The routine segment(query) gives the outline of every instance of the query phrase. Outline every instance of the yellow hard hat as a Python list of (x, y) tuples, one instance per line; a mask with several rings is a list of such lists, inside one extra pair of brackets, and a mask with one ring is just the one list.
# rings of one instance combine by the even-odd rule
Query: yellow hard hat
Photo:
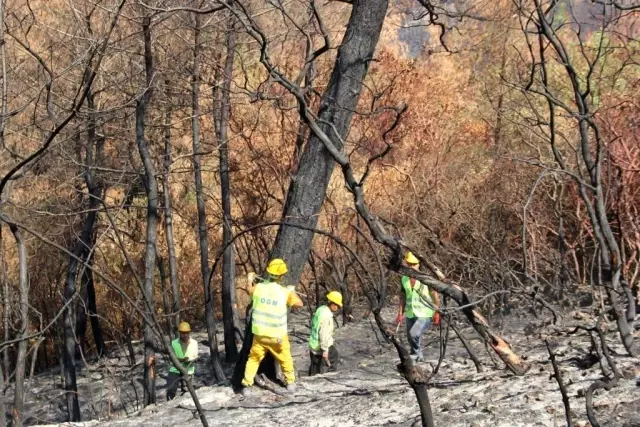
[(405, 257), (405, 261), (409, 264), (419, 264), (420, 262), (413, 254), (413, 253), (409, 251), (406, 255)]
[(269, 262), (268, 267), (267, 265), (266, 271), (270, 274), (274, 276), (281, 276), (287, 273), (288, 269), (284, 260), (279, 258), (275, 258)]
[(340, 307), (342, 307), (342, 298), (343, 300), (341, 293), (337, 291), (332, 291), (327, 294), (327, 297), (328, 301), (332, 302), (339, 306)]
[(187, 333), (191, 332), (190, 324), (187, 322), (182, 322), (179, 324), (178, 331), (180, 332)]

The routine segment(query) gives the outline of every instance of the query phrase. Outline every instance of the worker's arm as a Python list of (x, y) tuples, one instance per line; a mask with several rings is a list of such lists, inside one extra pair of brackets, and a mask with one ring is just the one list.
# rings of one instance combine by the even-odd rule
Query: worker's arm
[(334, 321), (333, 317), (327, 317), (322, 320), (319, 327), (319, 339), (320, 347), (322, 351), (324, 356), (328, 357), (328, 352), (329, 348), (332, 344), (333, 333), (334, 329)]
[(435, 308), (439, 308), (440, 306), (440, 301), (439, 294), (435, 291), (431, 290), (431, 292), (433, 299), (435, 307)]
[(287, 300), (287, 306), (291, 307), (293, 309), (298, 309), (302, 307), (303, 307), (303, 303), (299, 296), (298, 296), (293, 289), (289, 293)]
[(255, 273), (251, 272), (247, 274), (247, 288), (246, 288), (248, 292), (250, 297), (253, 295), (255, 288), (255, 283), (254, 285), (255, 277)]
[[(437, 292), (433, 290), (430, 290), (430, 292), (432, 297), (434, 308), (438, 309), (440, 306), (440, 301), (439, 296)], [(440, 312), (436, 311), (433, 316), (433, 321), (436, 326), (440, 325)]]
[(198, 344), (196, 340), (195, 339), (191, 339), (188, 346), (184, 356), (185, 362), (193, 362), (198, 359)]

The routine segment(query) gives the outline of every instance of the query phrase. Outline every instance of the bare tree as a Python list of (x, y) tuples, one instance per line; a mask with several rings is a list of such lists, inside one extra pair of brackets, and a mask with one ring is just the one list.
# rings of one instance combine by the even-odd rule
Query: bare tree
[[(345, 34), (338, 50), (337, 59), (317, 113), (318, 123), (326, 133), (334, 126), (342, 141), (348, 133), (350, 124), (362, 90), (362, 84), (374, 54), (388, 7), (388, 0), (361, 1), (357, 0), (352, 3), (352, 10)], [(282, 218), (287, 222), (312, 228), (316, 226), (320, 210), (324, 201), (327, 188), (334, 166), (334, 161), (316, 134), (312, 132), (302, 153), (297, 170), (290, 183)], [(297, 283), (308, 258), (313, 237), (313, 233), (283, 225), (279, 230), (270, 256), (285, 258), (289, 267), (288, 279), (293, 283)], [(315, 51), (310, 52), (305, 60), (302, 75), (304, 76), (317, 57), (329, 49), (327, 34), (323, 34), (324, 44)], [(266, 43), (265, 35), (254, 31), (254, 35)], [(310, 89), (298, 88), (300, 96)], [(311, 1), (309, 7), (316, 8), (315, 1)], [(337, 142), (337, 148), (341, 150), (341, 143)]]
[(20, 229), (14, 225), (9, 224), (11, 230), (15, 238), (18, 250), (19, 266), (19, 303), (20, 323), (19, 340), (15, 368), (15, 385), (13, 409), (13, 422), (15, 426), (23, 426), (24, 385), (26, 369), (26, 361), (29, 331), (29, 289), (28, 276), (27, 253), (25, 245)]
[[(639, 351), (634, 341), (624, 308), (619, 299), (619, 293), (627, 299), (627, 305), (635, 307), (635, 302), (628, 292), (621, 292), (624, 286), (621, 282), (622, 267), (620, 246), (609, 219), (610, 212), (607, 206), (605, 187), (603, 180), (607, 146), (595, 116), (592, 93), (595, 89), (595, 76), (608, 51), (604, 36), (592, 46), (588, 46), (581, 34), (582, 23), (574, 22), (578, 29), (573, 36), (580, 50), (578, 54), (573, 54), (560, 34), (564, 26), (557, 23), (556, 15), (558, 4), (554, 1), (547, 3), (538, 0), (534, 0), (532, 10), (528, 10), (526, 3), (518, 3), (522, 19), (522, 28), (527, 38), (528, 52), (532, 60), (532, 70), (523, 89), (527, 92), (543, 99), (547, 108), (546, 114), (536, 111), (532, 112), (541, 119), (538, 123), (543, 129), (543, 134), (552, 152), (555, 165), (546, 168), (550, 170), (557, 170), (576, 184), (580, 198), (585, 205), (598, 249), (598, 258), (602, 273), (597, 282), (606, 292), (624, 347), (630, 355), (637, 355)], [(559, 114), (558, 110), (562, 110), (572, 118), (578, 136), (575, 153), (579, 156), (573, 167), (561, 146), (558, 128)], [(614, 23), (616, 12), (609, 12), (601, 6), (602, 31)], [(550, 59), (556, 59), (562, 66), (563, 74), (558, 77), (550, 72)], [(570, 96), (565, 97), (557, 88), (555, 78), (562, 78), (570, 89)], [(577, 57), (586, 62), (586, 71), (582, 72), (576, 64)]]
[(233, 76), (236, 38), (236, 31), (234, 27), (235, 19), (232, 15), (228, 20), (226, 34), (226, 56), (220, 101), (214, 99), (214, 103), (218, 105), (215, 123), (216, 127), (219, 146), (221, 194), (222, 206), (223, 244), (226, 249), (224, 253), (222, 267), (222, 305), (224, 328), (225, 353), (227, 362), (235, 362), (238, 357), (236, 338), (239, 327), (237, 316), (235, 292), (235, 247), (229, 243), (232, 236), (231, 223), (231, 194), (229, 172), (229, 149), (228, 132), (230, 108), (230, 93)]
[(198, 216), (198, 234), (200, 254), (201, 273), (203, 282), (205, 310), (208, 338), (212, 368), (217, 381), (222, 381), (226, 378), (222, 369), (218, 348), (217, 329), (214, 311), (214, 304), (210, 284), (210, 271), (208, 263), (208, 238), (205, 202), (204, 198), (201, 165), (199, 125), (200, 108), (199, 104), (201, 47), (200, 34), (201, 29), (200, 14), (194, 12), (194, 36), (192, 86), (192, 136), (193, 158), (196, 192), (196, 197)]
[[(154, 74), (153, 65), (153, 56), (151, 38), (151, 19), (148, 15), (142, 17), (142, 31), (144, 42), (145, 86), (142, 94), (136, 102), (135, 120), (136, 140), (137, 146), (144, 169), (144, 181), (147, 198), (147, 219), (145, 257), (144, 262), (145, 268), (143, 294), (146, 302), (147, 319), (150, 318), (153, 314), (157, 232), (158, 210), (158, 192), (155, 169), (145, 135), (145, 130), (148, 105), (153, 93)], [(143, 405), (147, 406), (156, 402), (156, 355), (153, 326), (150, 321), (146, 319), (144, 329), (144, 377), (143, 381), (144, 395)]]
[(173, 232), (173, 212), (171, 202), (171, 187), (169, 182), (171, 169), (172, 157), (171, 139), (172, 113), (172, 106), (170, 90), (170, 82), (167, 78), (165, 81), (165, 95), (166, 101), (164, 139), (164, 169), (163, 182), (164, 204), (164, 221), (168, 255), (169, 267), (170, 286), (172, 291), (171, 306), (172, 310), (168, 322), (171, 328), (177, 327), (180, 322), (180, 290), (179, 286), (175, 247)]

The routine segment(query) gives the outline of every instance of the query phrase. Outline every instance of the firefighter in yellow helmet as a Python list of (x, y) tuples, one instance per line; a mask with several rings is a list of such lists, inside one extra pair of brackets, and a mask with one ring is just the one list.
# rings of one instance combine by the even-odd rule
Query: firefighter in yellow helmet
[[(187, 372), (189, 378), (192, 378), (195, 372), (195, 362), (198, 357), (198, 342), (190, 337), (191, 328), (189, 323), (185, 322), (181, 322), (178, 327), (179, 337), (171, 342), (172, 349), (176, 357)], [(167, 391), (166, 396), (167, 400), (171, 400), (175, 398), (178, 386), (181, 381), (181, 374), (177, 367), (172, 365), (169, 370), (167, 381)]]
[[(404, 275), (401, 280), (402, 286), (402, 291), (397, 319), (398, 326), (406, 317), (407, 333), (407, 337), (411, 348), (410, 355), (413, 360), (419, 362), (424, 360), (421, 344), (421, 338), (423, 333), (429, 328), (432, 323), (438, 325), (440, 320), (439, 315), (434, 309), (439, 307), (439, 298), (438, 294), (419, 281)], [(413, 270), (419, 270), (419, 261), (410, 251), (405, 255), (405, 261)]]
[[(260, 363), (269, 351), (279, 363), (287, 383), (287, 391), (293, 393), (295, 389), (295, 374), (288, 333), (287, 323), (288, 307), (296, 309), (304, 305), (291, 286), (288, 288), (281, 285), (282, 279), (288, 270), (284, 260), (277, 258), (270, 261), (266, 269), (269, 279), (259, 283), (251, 289), (252, 303), (251, 326), (253, 335), (253, 339), (242, 382), (244, 395), (250, 394)], [(251, 283), (254, 277), (251, 273), (249, 279)]]
[(313, 317), (310, 337), (308, 342), (311, 362), (309, 369), (309, 376), (320, 374), (330, 371), (335, 371), (339, 360), (339, 355), (334, 343), (333, 332), (334, 334), (334, 313), (338, 312), (342, 307), (342, 296), (340, 292), (332, 291), (326, 295), (327, 303), (318, 307)]

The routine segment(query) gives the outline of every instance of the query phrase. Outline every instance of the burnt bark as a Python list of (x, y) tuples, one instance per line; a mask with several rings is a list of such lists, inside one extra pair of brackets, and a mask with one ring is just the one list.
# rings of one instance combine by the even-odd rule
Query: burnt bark
[[(106, 347), (98, 315), (95, 288), (95, 282), (93, 276), (92, 269), (86, 268), (84, 274), (87, 285), (87, 307), (93, 335), (94, 343), (96, 347), (96, 352), (98, 357), (101, 358), (105, 355)], [(93, 266), (93, 254), (90, 254), (86, 261), (88, 266)]]
[[(5, 258), (5, 254), (2, 225), (0, 223), (0, 270), (2, 270), (1, 276), (3, 283), (3, 336), (4, 342), (8, 342), (10, 340), (9, 329), (9, 310), (10, 306), (9, 285), (7, 278), (7, 267)], [(10, 366), (9, 355), (10, 347), (8, 346), (2, 350), (3, 356), (3, 370), (6, 375), (7, 380), (11, 368)]]
[(146, 84), (142, 95), (137, 101), (135, 110), (136, 128), (136, 141), (139, 153), (144, 169), (144, 181), (147, 198), (147, 210), (146, 241), (144, 263), (145, 270), (143, 288), (146, 312), (144, 330), (144, 372), (143, 387), (144, 391), (143, 406), (156, 403), (156, 372), (155, 349), (153, 325), (149, 319), (153, 319), (155, 270), (158, 214), (158, 189), (156, 179), (156, 173), (145, 136), (145, 127), (147, 108), (153, 92), (153, 58), (151, 40), (151, 19), (145, 15), (142, 22), (142, 29), (144, 40), (144, 55)]
[(200, 253), (201, 273), (203, 282), (205, 305), (205, 313), (211, 362), (214, 375), (217, 381), (222, 381), (226, 379), (221, 363), (218, 349), (217, 330), (213, 304), (213, 299), (210, 284), (210, 269), (208, 263), (208, 242), (206, 212), (203, 189), (201, 166), (201, 158), (199, 152), (199, 118), (200, 60), (201, 51), (200, 40), (200, 14), (194, 14), (194, 57), (192, 79), (192, 135), (193, 159), (196, 193), (196, 198), (198, 217), (198, 234)]
[(573, 427), (572, 414), (571, 416), (570, 400), (561, 373), (555, 354), (551, 348), (549, 342), (545, 338), (545, 344), (547, 348), (550, 358), (554, 372), (554, 376), (558, 384), (561, 393), (564, 406), (565, 410), (565, 414), (567, 423), (567, 427)]
[(463, 335), (459, 329), (458, 329), (452, 321), (449, 324), (460, 340), (473, 362), (475, 366), (478, 373), (485, 371), (480, 360), (471, 347), (467, 339)]
[[(342, 43), (339, 48), (336, 62), (318, 112), (318, 124), (327, 135), (334, 135), (333, 126), (338, 134), (334, 139), (340, 141), (347, 136), (352, 118), (362, 90), (362, 84), (375, 51), (388, 6), (388, 0), (354, 0), (352, 4), (352, 11)], [(316, 133), (311, 133), (300, 159), (299, 167), (291, 180), (286, 199), (282, 220), (292, 224), (315, 228), (334, 166), (334, 160)], [(313, 237), (313, 232), (284, 225), (279, 228), (271, 254), (272, 258), (278, 257), (286, 259), (289, 269), (287, 280), (293, 284), (298, 282), (308, 257)], [(340, 150), (342, 145), (338, 144), (336, 148)]]
[(165, 114), (164, 145), (164, 169), (163, 182), (164, 204), (164, 222), (167, 245), (168, 257), (170, 286), (172, 291), (171, 306), (171, 311), (165, 314), (172, 314), (168, 319), (169, 324), (172, 329), (172, 333), (175, 333), (175, 326), (180, 323), (180, 289), (178, 280), (178, 276), (175, 247), (173, 232), (173, 214), (171, 200), (171, 195), (169, 179), (171, 170), (172, 156), (171, 135), (172, 105), (169, 92), (170, 81), (165, 79), (165, 96), (167, 99)]
[(169, 314), (171, 311), (171, 307), (167, 290), (167, 278), (165, 266), (163, 258), (158, 254), (157, 257), (157, 263), (161, 286), (161, 292), (162, 298), (165, 317), (165, 321), (166, 331), (170, 337), (175, 335), (177, 330), (172, 324), (171, 316)]
[[(4, 249), (3, 230), (2, 223), (0, 223), (0, 280), (2, 281), (3, 295), (3, 304), (2, 308), (3, 314), (4, 342), (9, 341), (8, 330), (8, 308), (9, 308), (7, 295), (8, 289), (8, 285), (6, 277), (6, 269), (4, 255)], [(5, 386), (5, 371), (8, 376), (8, 346), (2, 350), (4, 358), (4, 363), (0, 365), (0, 390), (4, 390)], [(4, 399), (0, 399), (0, 427), (6, 427), (6, 408)], [(0, 0), (0, 8), (2, 7), (5, 0)], [(2, 10), (0, 9), (0, 16), (2, 16)]]
[[(94, 229), (104, 189), (101, 182), (95, 175), (94, 168), (100, 162), (104, 145), (104, 137), (96, 134), (96, 123), (93, 90), (88, 90), (87, 95), (88, 119), (88, 131), (84, 162), (85, 166), (84, 175), (85, 184), (88, 190), (88, 212), (85, 218), (82, 233), (78, 242), (81, 258), (87, 263), (91, 263), (93, 257)], [(80, 349), (84, 352), (86, 339), (87, 319), (90, 318), (97, 352), (100, 358), (103, 354), (105, 346), (98, 318), (94, 284), (92, 270), (83, 266), (81, 276), (80, 303), (76, 305), (76, 334)], [(74, 260), (70, 259), (70, 267)], [(71, 279), (68, 274), (67, 280)], [(77, 275), (75, 271), (71, 274)]]
[(398, 370), (408, 383), (414, 392), (420, 409), (421, 421), (423, 427), (434, 427), (434, 422), (427, 387), (428, 379), (424, 372), (414, 363), (410, 356), (408, 349), (399, 342), (394, 334), (387, 329), (380, 315), (380, 305), (372, 310), (376, 323), (380, 330), (385, 336), (394, 346), (400, 359), (400, 362), (397, 367)]
[(238, 359), (237, 338), (236, 333), (239, 329), (235, 293), (235, 246), (230, 243), (232, 237), (231, 220), (231, 195), (229, 171), (228, 128), (230, 109), (230, 91), (233, 71), (236, 39), (235, 18), (231, 15), (228, 20), (226, 43), (226, 57), (220, 102), (218, 103), (219, 111), (217, 115), (219, 120), (215, 120), (219, 149), (220, 178), (221, 190), (223, 238), (223, 244), (226, 249), (223, 254), (222, 271), (222, 306), (224, 330), (225, 355), (227, 362), (234, 362)]

